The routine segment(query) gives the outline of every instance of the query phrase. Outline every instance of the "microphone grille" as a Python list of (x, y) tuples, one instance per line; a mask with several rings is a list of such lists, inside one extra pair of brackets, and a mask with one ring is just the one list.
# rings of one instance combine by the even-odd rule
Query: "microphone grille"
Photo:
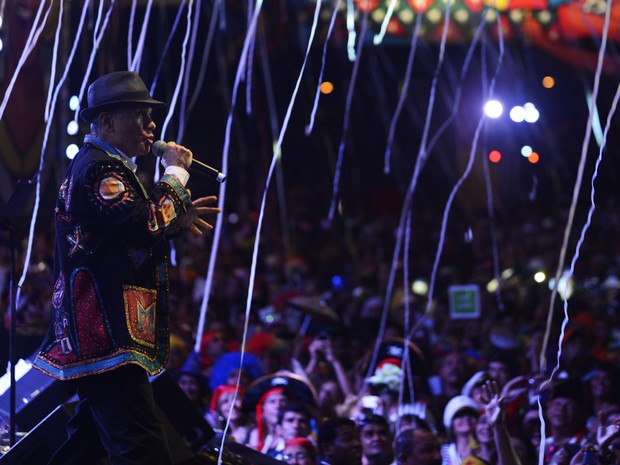
[(156, 156), (161, 158), (163, 155), (167, 144), (165, 141), (159, 140), (154, 142), (151, 148), (151, 152)]

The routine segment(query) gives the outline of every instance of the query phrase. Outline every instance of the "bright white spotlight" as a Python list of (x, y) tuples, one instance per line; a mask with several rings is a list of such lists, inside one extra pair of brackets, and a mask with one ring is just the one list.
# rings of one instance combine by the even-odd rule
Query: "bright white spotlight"
[(79, 147), (75, 144), (72, 144), (68, 145), (65, 152), (67, 157), (68, 158), (72, 160), (78, 152), (79, 151)]
[(526, 112), (524, 107), (520, 106), (514, 106), (510, 111), (509, 115), (511, 119), (515, 122), (519, 123), (524, 121), (525, 119), (525, 114)]
[(79, 129), (79, 126), (77, 122), (77, 121), (72, 120), (74, 121), (70, 121), (67, 126), (67, 134), (70, 135), (76, 135)]
[(530, 103), (526, 103), (524, 106), (525, 112), (525, 116), (524, 118), (526, 122), (530, 123), (534, 123), (538, 120), (540, 115), (539, 112), (534, 105)]
[(521, 148), (521, 152), (522, 156), (527, 158), (533, 151), (533, 150), (529, 145), (525, 145)]
[(3, 48), (3, 42), (0, 38), (0, 52)]
[[(557, 290), (560, 296), (565, 300), (569, 299), (572, 295), (574, 291), (574, 282), (572, 278), (569, 279), (569, 271), (565, 270), (561, 276), (559, 281)], [(549, 281), (549, 289), (553, 290), (555, 283), (555, 278), (551, 278)]]
[(494, 119), (498, 118), (502, 115), (503, 111), (503, 106), (500, 101), (494, 100), (489, 100), (484, 107), (485, 114), (489, 117)]
[(79, 100), (78, 96), (74, 95), (70, 97), (69, 102), (69, 106), (70, 110), (74, 111), (78, 108), (79, 104)]
[(534, 280), (538, 283), (541, 283), (545, 281), (546, 279), (546, 274), (542, 271), (537, 271), (534, 276)]
[(412, 283), (412, 287), (411, 288), (413, 293), (419, 295), (424, 296), (428, 295), (429, 290), (429, 286), (428, 283), (423, 280), (419, 279), (417, 279)]

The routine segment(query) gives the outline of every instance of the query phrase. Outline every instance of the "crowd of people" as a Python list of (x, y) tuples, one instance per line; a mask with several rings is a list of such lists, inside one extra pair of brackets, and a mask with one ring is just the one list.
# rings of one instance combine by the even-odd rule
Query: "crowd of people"
[[(284, 241), (275, 227), (267, 227), (253, 283), (250, 269), (257, 215), (251, 212), (223, 212), (225, 220), (204, 328), (198, 331), (198, 316), (203, 297), (212, 237), (183, 232), (172, 239), (176, 261), (169, 269), (170, 347), (166, 369), (215, 431), (224, 432), (231, 440), (293, 465), (374, 465), (512, 465), (597, 463), (620, 463), (620, 313), (620, 256), (615, 239), (620, 227), (616, 198), (600, 206), (572, 284), (566, 326), (561, 297), (550, 310), (548, 281), (533, 280), (535, 272), (554, 275), (565, 220), (564, 212), (542, 216), (530, 210), (492, 223), (483, 217), (455, 219), (450, 223), (430, 307), (427, 312), (428, 287), (402, 288), (407, 275), (407, 286), (421, 277), (428, 279), (435, 257), (441, 214), (430, 203), (417, 213), (407, 248), (412, 264), (392, 263), (397, 218), (386, 204), (373, 218), (327, 225), (317, 196), (291, 189), (287, 215), (288, 235)], [(44, 226), (34, 240), (29, 272), (19, 301), (17, 347), (19, 358), (31, 358), (38, 349), (52, 317), (53, 283), (53, 241)], [(458, 284), (476, 284), (480, 291), (480, 315), (463, 320), (451, 314), (447, 290)], [(4, 320), (8, 323), (8, 245), (0, 242)], [(394, 293), (386, 295), (391, 271), (396, 273)], [(249, 285), (254, 293), (250, 310), (245, 312)], [(24, 257), (24, 247), (19, 247), (18, 262)], [(376, 198), (393, 198), (381, 191)], [(501, 277), (493, 263), (502, 264)]]
[[(273, 252), (262, 261), (254, 289), (256, 303), (249, 315), (247, 345), (241, 347), (249, 269), (242, 265), (251, 248), (251, 223), (226, 225), (231, 236), (223, 245), (199, 352), (194, 351), (198, 310), (202, 297), (209, 239), (187, 236), (176, 243), (178, 262), (171, 270), (171, 347), (167, 369), (214, 429), (226, 432), (230, 439), (292, 464), (307, 465), (323, 462), (334, 465), (403, 463), (436, 465), (523, 464), (580, 464), (588, 447), (595, 443), (601, 464), (620, 462), (620, 442), (616, 439), (620, 418), (617, 298), (619, 287), (614, 271), (614, 257), (591, 250), (586, 259), (587, 279), (577, 280), (570, 301), (570, 317), (563, 335), (561, 358), (553, 380), (548, 380), (556, 361), (562, 320), (561, 299), (553, 319), (546, 354), (547, 369), (541, 368), (540, 352), (545, 336), (549, 290), (524, 276), (526, 267), (503, 281), (500, 310), (496, 293), (483, 292), (485, 281), (493, 275), (481, 273), (475, 278), (482, 290), (481, 317), (473, 320), (451, 319), (445, 294), (448, 285), (467, 282), (462, 269), (446, 267), (441, 270), (439, 291), (430, 314), (424, 315), (425, 296), (397, 289), (389, 302), (387, 323), (380, 333), (384, 297), (379, 293), (388, 273), (388, 226), (378, 221), (361, 229), (355, 243), (358, 252), (368, 247), (367, 255), (381, 256), (381, 262), (353, 270), (328, 230), (318, 230), (324, 242), (310, 253), (285, 261)], [(51, 246), (42, 237), (36, 237), (32, 266), (19, 310), (19, 349), (24, 359), (37, 348), (49, 320)], [(559, 232), (560, 224), (524, 233), (532, 261), (539, 256), (543, 268), (546, 240)], [(406, 340), (404, 309), (409, 309), (414, 330)], [(448, 264), (464, 251), (455, 248), (445, 257)], [(609, 243), (598, 228), (600, 241), (593, 249)], [(299, 231), (309, 241), (312, 231)]]

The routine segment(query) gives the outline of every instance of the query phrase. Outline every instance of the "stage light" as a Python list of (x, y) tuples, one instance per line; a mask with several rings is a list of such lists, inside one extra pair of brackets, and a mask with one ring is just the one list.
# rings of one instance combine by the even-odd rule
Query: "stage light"
[(540, 271), (534, 274), (534, 280), (538, 283), (543, 283), (546, 279), (546, 274), (542, 271)]
[(334, 89), (334, 85), (330, 82), (329, 81), (325, 81), (321, 83), (320, 88), (320, 92), (326, 95), (332, 93)]
[(70, 97), (69, 102), (69, 106), (70, 110), (75, 111), (79, 106), (79, 100), (78, 96), (74, 95)]
[(539, 154), (536, 152), (532, 152), (527, 158), (530, 163), (535, 164), (539, 162), (540, 158)]
[(428, 283), (423, 280), (419, 279), (416, 279), (412, 284), (411, 289), (413, 293), (422, 296), (427, 296), (429, 291), (429, 287)]
[(67, 133), (72, 136), (77, 134), (78, 130), (79, 130), (79, 126), (77, 122), (73, 120), (74, 121), (70, 121), (67, 125)]
[(528, 145), (525, 145), (521, 148), (521, 152), (522, 156), (527, 157), (529, 157), (532, 153), (533, 152), (532, 148)]
[(0, 41), (0, 51), (3, 50), (3, 42), (1, 38)]
[(511, 119), (515, 122), (519, 123), (524, 121), (525, 119), (525, 109), (521, 106), (514, 106), (510, 111), (509, 115)]
[(75, 144), (69, 144), (67, 147), (65, 152), (67, 157), (68, 158), (72, 160), (78, 152), (79, 151), (79, 147)]
[(494, 119), (498, 118), (502, 115), (503, 111), (503, 106), (500, 101), (494, 100), (489, 100), (484, 107), (485, 114), (489, 117)]
[(524, 104), (523, 109), (524, 107), (525, 113), (524, 118), (526, 122), (531, 123), (535, 123), (539, 118), (539, 112), (536, 108), (532, 103), (528, 102), (528, 103)]
[(493, 163), (498, 163), (500, 162), (502, 157), (501, 153), (497, 150), (494, 150), (490, 152), (488, 156), (490, 162), (491, 161)]
[[(574, 291), (574, 285), (573, 278), (569, 279), (569, 271), (564, 271), (560, 278), (557, 291), (560, 296), (565, 300), (569, 299), (572, 295)], [(553, 290), (556, 281), (554, 277), (549, 280), (549, 289)]]
[(514, 268), (509, 268), (502, 271), (501, 276), (502, 279), (506, 280), (514, 276), (515, 275), (515, 271)]
[(235, 213), (230, 213), (228, 217), (228, 222), (231, 224), (237, 224), (239, 221), (239, 216)]
[(493, 293), (496, 292), (499, 286), (498, 280), (494, 278), (486, 284), (486, 289), (489, 293)]
[(554, 87), (555, 85), (555, 79), (551, 76), (545, 76), (542, 80), (542, 84), (544, 88), (550, 89)]

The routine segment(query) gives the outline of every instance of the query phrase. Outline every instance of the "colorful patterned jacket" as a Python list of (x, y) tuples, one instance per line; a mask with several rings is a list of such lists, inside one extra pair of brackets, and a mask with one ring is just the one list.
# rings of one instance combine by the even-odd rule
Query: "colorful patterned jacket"
[(175, 220), (192, 205), (186, 190), (176, 177), (164, 174), (151, 193), (147, 193), (128, 163), (112, 146), (88, 135), (84, 145), (71, 163), (59, 191), (55, 212), (56, 234), (52, 322), (34, 364), (40, 370), (58, 379), (71, 379), (107, 371), (129, 363), (139, 364), (151, 374), (161, 371), (166, 364), (169, 350), (168, 307), (168, 238), (175, 233)]

